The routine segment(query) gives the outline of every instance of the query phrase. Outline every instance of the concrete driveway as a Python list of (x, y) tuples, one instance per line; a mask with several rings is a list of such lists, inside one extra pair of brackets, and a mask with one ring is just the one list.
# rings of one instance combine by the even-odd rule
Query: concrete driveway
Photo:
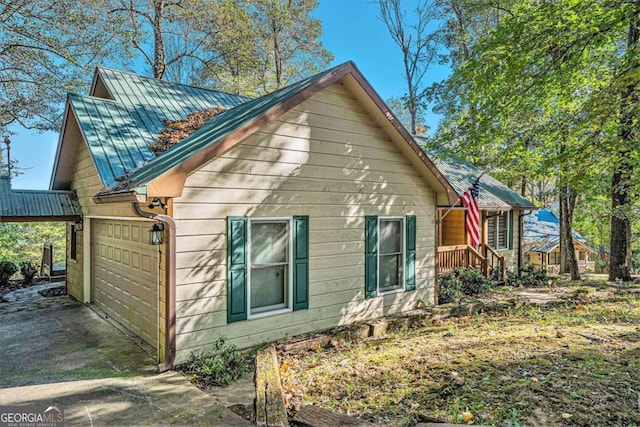
[(101, 317), (89, 307), (77, 302), (70, 303), (68, 296), (58, 297), (59, 305), (52, 301), (35, 310), (26, 298), (22, 300), (24, 310), (8, 310), (10, 302), (0, 302), (0, 405), (56, 405), (64, 407), (65, 425), (97, 426), (106, 425), (128, 426), (151, 425), (243, 426), (252, 424), (232, 412), (188, 382), (183, 376), (173, 371), (156, 375), (155, 362), (135, 340)]

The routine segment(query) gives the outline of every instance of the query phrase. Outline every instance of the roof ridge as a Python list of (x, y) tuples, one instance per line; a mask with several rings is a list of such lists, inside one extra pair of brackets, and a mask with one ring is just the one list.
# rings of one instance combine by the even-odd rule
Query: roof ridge
[(110, 67), (100, 66), (96, 66), (96, 70), (107, 70), (118, 73), (125, 74), (138, 77), (142, 79), (149, 80), (153, 81), (157, 83), (165, 84), (179, 85), (180, 86), (193, 88), (198, 90), (202, 90), (219, 94), (228, 95), (243, 98), (245, 98), (249, 101), (256, 98), (249, 97), (244, 95), (240, 95), (218, 90), (206, 88), (201, 86), (197, 86), (192, 84), (187, 84), (166, 80), (156, 78), (144, 75), (129, 71), (125, 71)]
[[(280, 100), (271, 105), (275, 100), (292, 90), (296, 93), (303, 91), (305, 87), (310, 85), (346, 66), (356, 67), (352, 60), (343, 63), (292, 83), (277, 90), (253, 99), (226, 110), (214, 116), (199, 129), (162, 153), (129, 173), (116, 188), (121, 186), (125, 183), (129, 185), (137, 185), (139, 181), (146, 179), (157, 171), (150, 172), (155, 165), (169, 163), (168, 169), (175, 166), (178, 158), (182, 159), (182, 152), (194, 148), (192, 142), (199, 144), (195, 149), (195, 153), (190, 153), (190, 157), (206, 148), (210, 144), (206, 144), (201, 141), (202, 137), (212, 128), (220, 126), (220, 122), (240, 111), (242, 115), (249, 108), (264, 103), (262, 114), (285, 100)], [(256, 118), (248, 116), (239, 117), (233, 127), (239, 127)], [(227, 135), (232, 129), (220, 133)]]

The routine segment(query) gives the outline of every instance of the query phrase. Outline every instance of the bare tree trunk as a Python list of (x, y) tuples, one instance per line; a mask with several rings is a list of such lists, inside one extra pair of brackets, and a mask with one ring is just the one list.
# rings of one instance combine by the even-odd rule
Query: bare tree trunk
[[(635, 109), (639, 101), (636, 85), (632, 81), (623, 92), (621, 96), (620, 115), (621, 129), (620, 133), (621, 141), (617, 161), (614, 165), (612, 180), (612, 209), (610, 243), (610, 259), (609, 280), (621, 279), (626, 281), (631, 279), (632, 258), (631, 245), (631, 223), (628, 213), (632, 205), (630, 183), (634, 170), (630, 154), (630, 148), (635, 142), (635, 122), (637, 118)], [(631, 55), (635, 58), (637, 54), (636, 49), (640, 48), (640, 18), (637, 13), (631, 19), (628, 35), (627, 51), (632, 51)]]
[(560, 246), (560, 273), (570, 273), (571, 280), (580, 280), (579, 270), (575, 253), (572, 231), (573, 214), (575, 206), (576, 194), (570, 185), (563, 184), (560, 188), (560, 228), (559, 232)]
[(164, 0), (154, 0), (153, 30), (154, 38), (154, 53), (153, 72), (154, 78), (161, 79), (163, 78), (166, 68), (164, 46), (164, 40), (162, 31), (162, 27), (164, 8)]

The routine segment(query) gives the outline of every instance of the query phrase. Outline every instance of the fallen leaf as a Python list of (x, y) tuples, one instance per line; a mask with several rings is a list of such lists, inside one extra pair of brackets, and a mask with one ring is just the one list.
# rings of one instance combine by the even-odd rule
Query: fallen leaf
[(467, 423), (473, 419), (474, 418), (472, 413), (468, 411), (465, 411), (461, 413), (461, 417), (463, 421), (463, 422)]
[(536, 377), (532, 377), (529, 379), (533, 382), (537, 382), (540, 380)]
[(573, 415), (569, 413), (564, 413), (560, 416), (564, 419), (570, 419)]
[(578, 304), (576, 307), (577, 310), (585, 310), (585, 306), (581, 304)]
[(562, 338), (566, 336), (561, 332), (559, 331), (556, 332), (556, 337), (558, 338)]

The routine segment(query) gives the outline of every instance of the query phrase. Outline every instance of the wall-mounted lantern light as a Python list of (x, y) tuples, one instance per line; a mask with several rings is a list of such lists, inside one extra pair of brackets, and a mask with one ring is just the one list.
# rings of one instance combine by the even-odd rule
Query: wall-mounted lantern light
[(83, 231), (83, 222), (81, 221), (76, 221), (73, 226), (75, 231), (78, 232), (79, 232)]
[(164, 224), (159, 223), (155, 223), (157, 224), (154, 224), (150, 232), (150, 244), (153, 245), (160, 245), (163, 243), (164, 231)]

